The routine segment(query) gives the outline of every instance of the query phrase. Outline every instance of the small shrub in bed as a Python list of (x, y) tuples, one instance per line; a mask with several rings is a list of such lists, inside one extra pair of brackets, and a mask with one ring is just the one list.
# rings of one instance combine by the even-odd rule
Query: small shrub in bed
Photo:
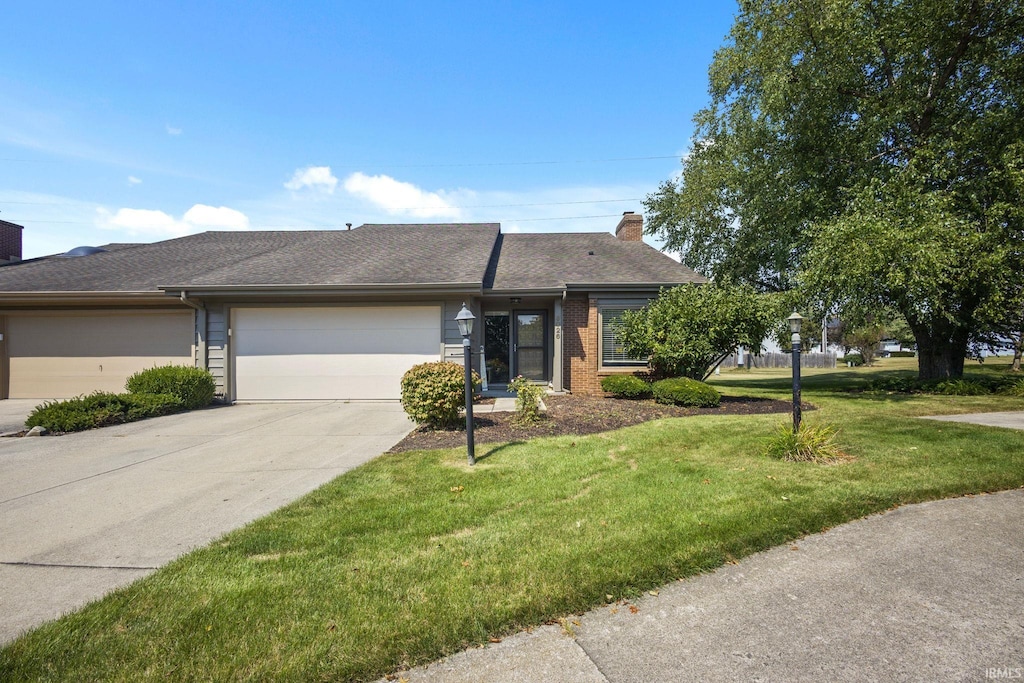
[(183, 409), (182, 401), (178, 397), (167, 394), (115, 394), (107, 392), (97, 392), (67, 400), (46, 402), (36, 407), (26, 420), (26, 427), (42, 426), (52, 432), (75, 432), (177, 412)]
[(213, 400), (215, 389), (214, 377), (206, 370), (189, 366), (167, 365), (147, 369), (136, 373), (129, 377), (126, 383), (126, 389), (133, 394), (170, 394), (178, 397), (185, 408), (191, 410), (209, 405)]
[(864, 364), (864, 358), (862, 354), (858, 353), (850, 353), (842, 358), (841, 362), (855, 367), (860, 366)]
[(516, 393), (516, 412), (513, 421), (516, 426), (526, 426), (536, 423), (542, 418), (540, 404), (541, 398), (545, 392), (545, 386), (533, 383), (520, 375), (513, 379), (508, 386), (508, 391)]
[(616, 398), (635, 399), (642, 399), (649, 398), (652, 394), (651, 384), (633, 375), (610, 375), (601, 379), (601, 387), (603, 391), (613, 394)]
[[(404, 374), (401, 383), (401, 403), (407, 414), (418, 424), (438, 429), (455, 427), (459, 421), (459, 411), (465, 404), (464, 366), (456, 363), (439, 361), (425, 363), (414, 366)], [(479, 375), (473, 371), (472, 378), (474, 392), (481, 382)]]
[(826, 424), (818, 425), (803, 424), (798, 432), (794, 433), (790, 424), (782, 424), (767, 441), (765, 455), (771, 458), (795, 462), (835, 463), (846, 458), (836, 441), (838, 430), (834, 426)]
[(721, 396), (717, 390), (705, 383), (690, 378), (678, 377), (661, 380), (652, 385), (652, 393), (657, 402), (665, 404), (671, 404), (690, 407), (717, 407), (721, 401)]

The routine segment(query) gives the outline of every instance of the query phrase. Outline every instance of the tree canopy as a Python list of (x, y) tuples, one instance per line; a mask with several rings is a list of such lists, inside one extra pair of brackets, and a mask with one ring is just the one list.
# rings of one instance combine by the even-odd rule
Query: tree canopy
[(744, 0), (726, 45), (717, 52), (710, 68), (711, 103), (697, 114), (695, 137), (679, 180), (665, 183), (645, 201), (649, 232), (664, 236), (667, 248), (680, 251), (686, 264), (718, 278), (731, 278), (765, 291), (798, 290), (807, 303), (854, 321), (890, 306), (906, 318), (919, 344), (921, 377), (959, 376), (970, 337), (1003, 316), (1024, 266), (1021, 247), (1024, 236), (1024, 17), (1021, 0)]

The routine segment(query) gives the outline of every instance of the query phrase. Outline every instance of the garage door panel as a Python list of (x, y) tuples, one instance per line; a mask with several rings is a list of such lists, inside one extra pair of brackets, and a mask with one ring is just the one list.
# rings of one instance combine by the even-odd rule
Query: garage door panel
[(351, 355), (418, 353), (438, 355), (439, 339), (425, 338), (422, 327), (381, 330), (340, 330), (336, 329), (296, 328), (281, 330), (253, 330), (237, 331), (236, 351), (240, 356), (313, 355), (319, 356), (336, 354)]
[(136, 314), (38, 315), (9, 317), (7, 334), (10, 374), (9, 395), (13, 398), (65, 398), (97, 391), (122, 392), (128, 376), (148, 367), (170, 364), (192, 365), (193, 317), (189, 312), (157, 313), (141, 311)]
[(400, 378), (414, 364), (439, 360), (441, 329), (439, 306), (383, 306), (379, 307), (242, 308), (236, 309), (233, 323), (236, 395), (239, 400), (370, 399), (396, 399), (400, 397)]

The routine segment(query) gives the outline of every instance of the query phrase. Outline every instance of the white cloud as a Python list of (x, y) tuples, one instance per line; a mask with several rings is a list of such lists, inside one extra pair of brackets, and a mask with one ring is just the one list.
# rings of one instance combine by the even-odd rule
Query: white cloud
[(188, 224), (197, 227), (236, 230), (249, 230), (249, 219), (244, 213), (227, 207), (216, 207), (200, 204), (196, 204), (184, 214), (183, 221)]
[(216, 207), (200, 204), (196, 204), (187, 211), (180, 220), (163, 211), (157, 210), (122, 208), (113, 213), (104, 208), (97, 209), (97, 226), (106, 230), (119, 231), (133, 237), (147, 237), (160, 239), (170, 237), (179, 237), (209, 229), (230, 230), (249, 230), (249, 218), (241, 212), (227, 207)]
[(309, 166), (295, 171), (291, 180), (284, 184), (285, 188), (296, 192), (306, 187), (329, 194), (333, 193), (339, 181), (332, 173), (329, 166)]
[(129, 185), (137, 185), (142, 183), (143, 181), (139, 178), (135, 176), (131, 175), (127, 179)]
[(420, 218), (460, 218), (462, 214), (461, 210), (450, 203), (438, 193), (425, 191), (410, 183), (402, 182), (385, 175), (368, 176), (356, 171), (344, 181), (344, 189), (351, 194), (366, 200), (381, 208), (389, 214), (401, 214), (414, 216)]
[(179, 127), (175, 127), (168, 124), (166, 126), (166, 132), (170, 135), (175, 136), (183, 134), (183, 129)]

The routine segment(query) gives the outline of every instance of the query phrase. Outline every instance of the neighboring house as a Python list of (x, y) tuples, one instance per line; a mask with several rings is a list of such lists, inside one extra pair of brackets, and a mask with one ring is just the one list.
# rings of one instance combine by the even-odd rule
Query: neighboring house
[(465, 301), (477, 318), (473, 333), (474, 352), (484, 345), (489, 383), (500, 385), (517, 375), (575, 393), (597, 394), (602, 374), (637, 371), (646, 364), (626, 357), (611, 325), (623, 310), (641, 306), (662, 288), (705, 279), (642, 242), (642, 217), (627, 211), (613, 236), (608, 233), (502, 234), (498, 224), (368, 225), (351, 230), (210, 232), (154, 243), (77, 249), (67, 254), (0, 266), (0, 397), (57, 399), (97, 390), (121, 391), (129, 374), (162, 363), (191, 364), (210, 370), (226, 400), (397, 399), (401, 375), (413, 364), (446, 358), (462, 362), (462, 345), (454, 317)]

